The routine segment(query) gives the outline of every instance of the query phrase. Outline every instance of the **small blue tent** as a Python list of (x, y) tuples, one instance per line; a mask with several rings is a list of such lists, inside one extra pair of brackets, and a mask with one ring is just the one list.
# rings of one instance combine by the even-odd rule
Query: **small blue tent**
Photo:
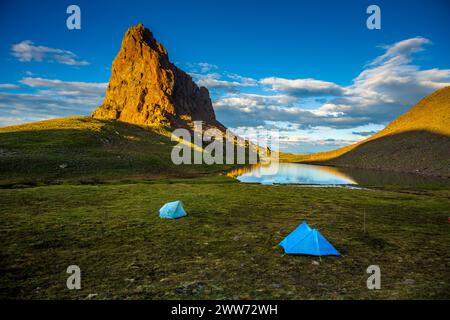
[(331, 255), (340, 256), (340, 254), (328, 241), (325, 237), (323, 237), (317, 229), (312, 229), (304, 222), (295, 230), (284, 239), (280, 244), (284, 249), (286, 254), (290, 254), (309, 255), (318, 256)]
[(165, 204), (164, 206), (160, 208), (159, 213), (160, 211), (160, 218), (173, 219), (175, 219), (183, 217), (187, 215), (182, 205), (181, 201), (173, 201), (175, 202), (170, 202)]

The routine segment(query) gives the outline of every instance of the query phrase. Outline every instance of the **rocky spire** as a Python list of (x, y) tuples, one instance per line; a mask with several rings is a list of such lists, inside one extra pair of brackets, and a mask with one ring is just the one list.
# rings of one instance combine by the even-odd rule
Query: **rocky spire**
[(198, 87), (189, 75), (182, 71), (169, 61), (168, 53), (164, 46), (156, 41), (152, 33), (141, 24), (128, 29), (122, 41), (121, 48), (112, 65), (112, 73), (103, 104), (91, 116), (106, 119), (115, 119), (136, 124), (183, 126), (195, 120), (201, 120), (210, 125), (223, 127), (216, 119), (208, 90), (204, 87)]

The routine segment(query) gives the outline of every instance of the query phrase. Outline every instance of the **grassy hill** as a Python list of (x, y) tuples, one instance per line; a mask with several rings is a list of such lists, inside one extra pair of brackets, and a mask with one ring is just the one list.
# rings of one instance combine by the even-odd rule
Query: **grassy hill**
[(414, 107), (391, 123), (383, 130), (363, 141), (337, 150), (309, 155), (284, 155), (284, 161), (318, 163), (337, 166), (398, 171), (403, 172), (411, 172), (434, 176), (450, 178), (450, 86), (437, 91), (418, 102)]
[(170, 140), (170, 132), (164, 128), (143, 127), (116, 121), (109, 121), (99, 120), (88, 117), (71, 117), (0, 128), (0, 185), (17, 184), (42, 184), (66, 181), (85, 183), (96, 183), (109, 180), (132, 179), (179, 178), (198, 176), (209, 173), (222, 171), (228, 168), (227, 166), (217, 166), (197, 165), (177, 166), (172, 163), (170, 156), (172, 148), (176, 143)]

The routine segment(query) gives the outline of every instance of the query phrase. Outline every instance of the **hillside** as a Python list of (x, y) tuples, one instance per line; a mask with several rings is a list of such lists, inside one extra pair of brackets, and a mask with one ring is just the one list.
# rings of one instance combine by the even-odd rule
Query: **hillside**
[(373, 136), (358, 143), (328, 152), (319, 153), (310, 155), (283, 155), (283, 161), (317, 163), (342, 167), (349, 167), (367, 169), (388, 170), (402, 172), (408, 172), (450, 178), (450, 86), (437, 91), (421, 100), (407, 112), (392, 122), (384, 129)]
[(227, 169), (227, 166), (188, 165), (175, 166), (170, 159), (172, 147), (177, 143), (170, 141), (170, 131), (164, 127), (157, 128), (141, 126), (115, 121), (94, 119), (90, 117), (71, 117), (0, 128), (0, 185), (17, 184), (36, 184), (69, 181), (83, 183), (94, 183), (113, 180), (134, 179), (179, 178), (192, 177)]

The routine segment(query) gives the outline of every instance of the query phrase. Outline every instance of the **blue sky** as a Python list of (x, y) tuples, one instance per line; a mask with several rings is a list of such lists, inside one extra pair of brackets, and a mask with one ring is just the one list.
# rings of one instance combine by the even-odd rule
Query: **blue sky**
[[(283, 151), (308, 152), (327, 150), (360, 140), (383, 127), (422, 97), (439, 88), (450, 84), (449, 56), (450, 4), (449, 0), (413, 1), (267, 1), (14, 1), (2, 0), (0, 4), (0, 126), (70, 115), (87, 115), (101, 102), (110, 74), (110, 66), (119, 49), (122, 37), (128, 27), (142, 22), (168, 50), (171, 60), (194, 77), (198, 83), (210, 89), (218, 118), (230, 128), (274, 127), (281, 130)], [(381, 8), (382, 30), (369, 30), (366, 26), (366, 7), (375, 3)], [(81, 7), (81, 30), (67, 30), (66, 25), (66, 9), (71, 3)]]

